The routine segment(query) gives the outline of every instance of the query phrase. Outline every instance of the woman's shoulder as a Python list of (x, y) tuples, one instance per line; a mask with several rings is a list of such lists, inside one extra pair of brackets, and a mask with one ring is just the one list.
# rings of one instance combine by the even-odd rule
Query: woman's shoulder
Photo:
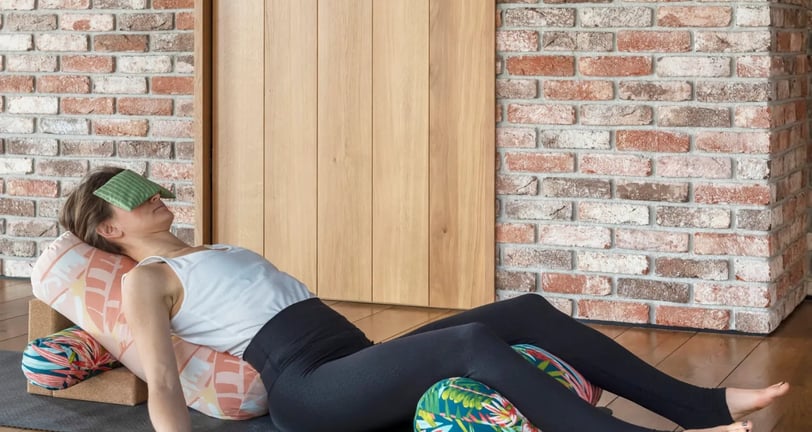
[(137, 266), (132, 269), (122, 277), (122, 287), (126, 289), (128, 287), (140, 287), (144, 286), (157, 287), (166, 287), (170, 285), (172, 273), (163, 262), (154, 262)]

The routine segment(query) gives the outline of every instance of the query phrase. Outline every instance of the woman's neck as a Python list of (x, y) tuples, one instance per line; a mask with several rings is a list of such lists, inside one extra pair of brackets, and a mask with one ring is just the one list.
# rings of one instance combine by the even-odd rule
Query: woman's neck
[(140, 261), (150, 256), (174, 257), (182, 254), (193, 247), (178, 238), (170, 232), (165, 232), (147, 236), (142, 236), (136, 239), (131, 239), (123, 245), (124, 253), (136, 261)]

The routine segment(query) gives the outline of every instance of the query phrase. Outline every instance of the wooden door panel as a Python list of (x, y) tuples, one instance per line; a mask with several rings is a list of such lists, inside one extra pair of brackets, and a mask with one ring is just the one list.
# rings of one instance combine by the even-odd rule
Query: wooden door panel
[(265, 81), (267, 85), (265, 93), (265, 194), (265, 256), (280, 268), (298, 278), (313, 290), (317, 290), (317, 42), (316, 34), (317, 18), (317, 0), (266, 0), (266, 32)]
[(494, 300), (494, 0), (252, 0), (237, 8), (223, 0), (212, 3), (212, 92), (210, 105), (212, 114), (212, 241), (238, 244), (260, 252), (325, 298), (463, 309)]
[(495, 132), (494, 109), (494, 33), (492, 1), (449, 0), (430, 0), (430, 7), (430, 136), (430, 307), (468, 307), (491, 302), (494, 298), (494, 175)]
[(428, 305), (428, 22), (428, 1), (400, 0), (375, 0), (373, 20), (373, 108), (372, 112), (373, 158), (372, 200), (373, 206), (373, 267), (372, 272), (373, 302), (418, 305)]
[(372, 0), (331, 0), (318, 3), (318, 229), (318, 294), (326, 298), (361, 301), (372, 301), (371, 271), (372, 267), (371, 230), (372, 197), (371, 76), (372, 70), (371, 27)]

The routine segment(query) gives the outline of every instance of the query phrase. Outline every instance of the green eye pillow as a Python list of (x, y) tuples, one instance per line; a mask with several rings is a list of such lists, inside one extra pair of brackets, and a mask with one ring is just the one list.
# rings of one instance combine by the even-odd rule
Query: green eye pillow
[(114, 176), (101, 187), (93, 192), (94, 195), (115, 206), (125, 210), (130, 211), (144, 203), (157, 193), (164, 198), (175, 198), (174, 194), (165, 188), (130, 170), (125, 170)]

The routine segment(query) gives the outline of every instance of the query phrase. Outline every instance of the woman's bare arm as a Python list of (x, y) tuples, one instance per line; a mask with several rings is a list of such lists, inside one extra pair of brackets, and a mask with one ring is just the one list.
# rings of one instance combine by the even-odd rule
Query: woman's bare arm
[(180, 383), (174, 351), (170, 333), (170, 312), (171, 306), (167, 301), (167, 281), (155, 267), (145, 266), (136, 268), (128, 274), (122, 290), (122, 305), (145, 371), (148, 387), (148, 407), (151, 421), (157, 432), (191, 431), (190, 419)]

